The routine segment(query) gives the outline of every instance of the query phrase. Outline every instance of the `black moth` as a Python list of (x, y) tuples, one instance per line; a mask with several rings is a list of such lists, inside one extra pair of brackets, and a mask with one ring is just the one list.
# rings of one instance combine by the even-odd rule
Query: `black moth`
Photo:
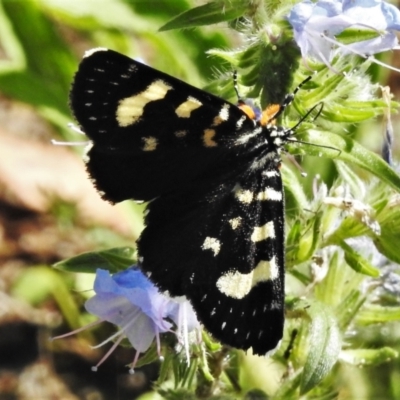
[[(81, 128), (92, 141), (92, 146), (88, 152), (87, 170), (103, 198), (113, 203), (131, 199), (149, 202), (146, 210), (145, 228), (138, 241), (139, 266), (162, 291), (174, 296), (186, 296), (192, 304), (199, 319), (213, 336), (224, 344), (246, 350), (252, 347), (254, 354), (263, 355), (277, 347), (283, 335), (284, 313), (284, 197), (280, 170), (280, 149), (293, 135), (293, 130), (273, 125), (270, 117), (260, 121), (252, 115), (252, 110), (242, 102), (237, 106), (111, 50), (99, 48), (87, 52), (75, 77), (70, 96), (71, 108)], [(293, 99), (293, 95), (288, 95), (272, 117), (277, 117)]]

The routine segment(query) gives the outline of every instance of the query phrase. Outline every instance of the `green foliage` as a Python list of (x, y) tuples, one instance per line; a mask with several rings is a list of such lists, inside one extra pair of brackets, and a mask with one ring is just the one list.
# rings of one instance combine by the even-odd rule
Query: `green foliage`
[[(280, 123), (294, 127), (310, 110), (323, 108), (317, 119), (311, 112), (298, 128), (298, 141), (290, 144), (288, 151), (300, 160), (310, 177), (302, 178), (296, 169), (283, 164), (282, 171), (287, 201), (287, 317), (285, 333), (280, 349), (270, 359), (262, 360), (263, 368), (254, 368), (254, 360), (238, 351), (227, 349), (215, 343), (205, 333), (202, 344), (192, 344), (190, 366), (173, 345), (163, 344), (163, 360), (155, 390), (167, 399), (194, 398), (200, 396), (217, 399), (308, 398), (330, 398), (351, 387), (342, 380), (346, 364), (355, 370), (388, 363), (388, 374), (399, 375), (398, 353), (400, 310), (398, 298), (389, 300), (375, 294), (374, 289), (383, 285), (377, 278), (383, 273), (375, 259), (384, 256), (390, 268), (400, 261), (398, 246), (400, 240), (399, 175), (376, 154), (375, 149), (367, 149), (357, 141), (357, 124), (381, 117), (388, 107), (368, 72), (369, 62), (349, 56), (335, 59), (331, 65), (340, 73), (310, 60), (307, 68), (299, 62), (299, 51), (292, 39), (292, 33), (283, 18), (292, 2), (232, 1), (216, 1), (192, 8), (189, 1), (159, 1), (156, 8), (153, 1), (107, 1), (96, 7), (96, 2), (51, 0), (17, 2), (4, 0), (0, 5), (0, 36), (7, 58), (0, 61), (0, 91), (11, 98), (29, 104), (43, 117), (52, 123), (62, 137), (69, 139), (72, 135), (65, 125), (71, 119), (67, 104), (69, 86), (83, 50), (97, 46), (110, 47), (134, 57), (142, 57), (153, 66), (199, 86), (205, 82), (214, 93), (233, 98), (231, 70), (238, 70), (241, 89), (247, 96), (253, 97), (263, 106), (280, 101), (313, 71), (312, 80), (299, 91), (294, 102)], [(54, 297), (68, 322), (75, 329), (80, 319), (77, 305), (67, 289), (67, 282), (53, 271), (41, 267), (28, 272), (15, 286), (15, 295), (35, 303), (50, 295)], [(120, 248), (82, 254), (54, 265), (62, 271), (92, 273), (99, 267), (117, 273), (135, 262), (132, 248)], [(346, 30), (339, 38), (344, 44), (372, 37), (377, 33)], [(392, 341), (387, 343), (380, 327), (390, 323), (394, 325)], [(142, 365), (156, 360), (157, 350), (153, 346), (141, 361)], [(400, 388), (394, 378), (384, 394), (389, 399)], [(361, 382), (375, 397), (374, 388), (368, 387), (368, 375), (363, 371)], [(371, 339), (365, 341), (366, 328), (378, 327)], [(292, 331), (297, 331), (290, 351), (286, 352)], [(237, 49), (232, 43), (238, 40), (238, 33), (246, 38)], [(225, 23), (202, 30), (193, 27)], [(276, 380), (279, 384), (256, 381), (260, 375), (262, 381)], [(219, 72), (214, 82), (209, 82), (215, 71)], [(256, 387), (247, 387), (253, 380), (258, 382)], [(379, 138), (380, 131), (367, 132)], [(393, 101), (392, 109), (400, 105)]]
[[(80, 314), (76, 300), (70, 291), (72, 285), (59, 274), (45, 266), (38, 266), (30, 269), (20, 277), (14, 285), (12, 294), (17, 298), (22, 299), (31, 304), (38, 304), (50, 296), (54, 298), (58, 305), (64, 317), (68, 323), (74, 330), (81, 326), (81, 322)], [(91, 338), (90, 332), (84, 334), (87, 338)]]
[(163, 26), (158, 30), (163, 31), (174, 29), (186, 28), (200, 26), (209, 25), (221, 22), (227, 22), (240, 17), (244, 14), (249, 6), (246, 1), (238, 0), (234, 1), (222, 1), (214, 2), (190, 9), (184, 12), (171, 20)]
[(72, 258), (58, 262), (53, 266), (56, 268), (63, 271), (89, 273), (95, 274), (97, 268), (107, 270), (111, 273), (116, 273), (125, 269), (135, 263), (134, 257), (134, 249), (126, 247), (122, 247), (120, 248), (116, 248), (95, 252), (84, 253)]

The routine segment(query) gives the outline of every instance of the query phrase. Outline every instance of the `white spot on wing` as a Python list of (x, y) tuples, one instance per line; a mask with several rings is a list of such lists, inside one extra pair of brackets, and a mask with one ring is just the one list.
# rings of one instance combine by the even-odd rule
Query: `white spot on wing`
[(270, 261), (261, 260), (257, 265), (250, 273), (244, 274), (237, 271), (231, 271), (226, 273), (219, 278), (216, 285), (220, 292), (224, 293), (226, 296), (237, 299), (241, 299), (248, 295), (254, 286), (261, 282), (265, 282), (269, 280), (275, 280), (279, 275), (279, 267), (274, 256)]
[(256, 198), (257, 200), (264, 201), (268, 200), (271, 201), (282, 201), (283, 197), (282, 198), (282, 193), (281, 191), (277, 191), (274, 189), (270, 187), (266, 187), (262, 192), (257, 193)]
[(279, 154), (275, 151), (271, 151), (261, 158), (257, 159), (251, 164), (250, 169), (253, 170), (262, 170), (264, 169), (266, 164), (270, 162), (272, 160), (277, 163), (281, 162), (280, 161), (280, 157)]
[(91, 150), (93, 146), (93, 142), (92, 141), (88, 141), (87, 145), (85, 147), (83, 157), (82, 157), (84, 162), (87, 163), (88, 163), (90, 159), (88, 154), (90, 150)]
[(236, 130), (239, 130), (242, 126), (244, 121), (246, 120), (246, 116), (244, 114), (236, 123)]
[(229, 109), (230, 105), (226, 103), (222, 106), (222, 107), (218, 115), (214, 118), (212, 126), (217, 126), (226, 121), (229, 119)]
[(249, 190), (244, 190), (240, 187), (235, 187), (234, 192), (237, 199), (242, 203), (248, 204), (252, 202), (253, 201), (254, 193)]
[(120, 101), (116, 112), (116, 116), (118, 123), (121, 127), (125, 127), (137, 122), (143, 113), (145, 105), (153, 101), (163, 99), (168, 91), (173, 88), (162, 80), (156, 80), (149, 85), (143, 92), (126, 98)]
[(262, 132), (262, 127), (255, 129), (245, 133), (239, 137), (236, 141), (236, 144), (239, 145), (247, 143), (250, 139), (258, 135)]
[(251, 236), (251, 240), (254, 242), (259, 242), (265, 240), (269, 238), (275, 238), (275, 233), (274, 224), (272, 220), (264, 225), (259, 227), (255, 227)]
[(221, 246), (221, 244), (219, 240), (215, 238), (210, 237), (206, 237), (206, 238), (202, 246), (202, 249), (205, 250), (212, 250), (215, 256), (219, 253)]
[(175, 112), (180, 118), (189, 118), (191, 114), (191, 112), (203, 105), (202, 104), (199, 100), (193, 97), (189, 96), (187, 100), (179, 105), (176, 109)]
[(149, 137), (143, 137), (142, 139), (144, 143), (143, 150), (146, 151), (154, 151), (156, 148), (158, 144), (158, 142), (156, 138), (151, 136)]
[(240, 226), (242, 219), (241, 217), (237, 217), (232, 219), (231, 219), (228, 221), (231, 226), (233, 230), (235, 230)]
[(279, 172), (275, 170), (265, 170), (267, 171), (263, 171), (262, 174), (263, 175), (269, 178), (276, 177), (280, 176), (279, 175)]
[(282, 308), (282, 304), (278, 302), (275, 300), (274, 302), (273, 300), (270, 306), (270, 308), (271, 310), (276, 309), (280, 309)]
[(227, 121), (229, 117), (229, 109), (230, 105), (226, 103), (225, 103), (221, 109), (220, 113), (219, 114), (220, 118), (224, 121)]

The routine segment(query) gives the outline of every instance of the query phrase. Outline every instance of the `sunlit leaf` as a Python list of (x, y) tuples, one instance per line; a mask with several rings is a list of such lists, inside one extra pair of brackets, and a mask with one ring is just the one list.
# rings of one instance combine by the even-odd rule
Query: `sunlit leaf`
[(133, 248), (126, 247), (122, 247), (96, 252), (90, 252), (84, 253), (66, 260), (61, 261), (55, 264), (54, 267), (60, 270), (74, 272), (95, 273), (97, 269), (103, 269), (107, 270), (111, 273), (115, 273), (125, 269), (135, 263), (133, 256), (135, 252)]

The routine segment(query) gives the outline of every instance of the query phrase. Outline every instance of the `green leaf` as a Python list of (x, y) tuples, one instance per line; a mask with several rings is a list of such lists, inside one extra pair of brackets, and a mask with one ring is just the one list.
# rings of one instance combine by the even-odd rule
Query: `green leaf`
[(285, 189), (285, 194), (290, 196), (289, 202), (293, 204), (292, 207), (295, 206), (297, 210), (302, 210), (310, 208), (310, 204), (304, 191), (304, 188), (302, 184), (299, 180), (299, 173), (295, 174), (292, 170), (284, 164), (282, 164), (281, 169), (282, 174), (282, 178)]
[[(347, 266), (343, 259), (344, 256), (342, 251), (336, 250), (330, 255), (329, 262), (327, 275), (315, 288), (315, 297), (320, 301), (333, 307), (337, 307), (343, 303), (349, 293), (353, 290), (357, 290), (364, 276), (355, 272), (354, 270)], [(328, 251), (324, 257), (328, 257), (329, 253)]]
[(346, 263), (355, 271), (372, 277), (378, 277), (380, 274), (380, 270), (372, 266), (367, 260), (354, 250), (346, 243), (344, 241), (340, 241), (340, 246), (344, 251), (344, 255)]
[(53, 266), (61, 271), (91, 273), (95, 273), (98, 268), (107, 270), (111, 273), (115, 273), (125, 269), (133, 264), (135, 261), (133, 257), (135, 252), (134, 248), (126, 247), (119, 248), (115, 248), (97, 252), (88, 252), (57, 263)]
[[(12, 295), (18, 298), (23, 299), (31, 304), (40, 304), (51, 296), (55, 299), (64, 317), (71, 328), (76, 329), (81, 327), (79, 309), (73, 296), (72, 296), (70, 288), (66, 281), (61, 274), (47, 267), (43, 266), (26, 269), (16, 282), (12, 289)], [(91, 337), (91, 333), (81, 333), (88, 338)]]
[(351, 365), (359, 367), (375, 366), (392, 361), (394, 359), (398, 358), (398, 352), (390, 347), (384, 347), (379, 349), (368, 349), (346, 350), (342, 351), (340, 355), (340, 361), (344, 362)]
[(339, 304), (336, 309), (336, 314), (338, 318), (341, 331), (346, 330), (363, 305), (366, 299), (365, 295), (362, 295), (359, 290), (352, 289), (346, 296)]
[(139, 368), (146, 365), (156, 362), (159, 358), (158, 352), (157, 350), (157, 346), (154, 341), (149, 349), (143, 354), (141, 356), (137, 362), (135, 368)]
[(375, 30), (365, 29), (366, 28), (361, 29), (357, 27), (358, 28), (348, 28), (344, 30), (335, 36), (337, 40), (344, 44), (349, 44), (362, 41), (369, 40), (380, 37), (381, 33)]
[(308, 220), (308, 222), (303, 230), (303, 234), (300, 239), (298, 246), (297, 261), (299, 263), (306, 261), (310, 259), (314, 253), (320, 240), (320, 231), (321, 213), (317, 213), (315, 217)]
[[(399, 250), (400, 236), (400, 209), (398, 200), (398, 196), (389, 193), (386, 197), (388, 201), (386, 206), (377, 217), (381, 227), (381, 235), (374, 238), (374, 243), (379, 251), (391, 260), (397, 263), (400, 263), (400, 254)], [(383, 198), (382, 190), (376, 193), (379, 193)]]
[(301, 221), (297, 219), (293, 225), (290, 229), (287, 236), (286, 245), (286, 256), (285, 254), (286, 261), (286, 267), (289, 268), (296, 264), (297, 255), (298, 249), (298, 244), (300, 240), (301, 234), (301, 225), (302, 227)]
[[(365, 197), (366, 185), (364, 180), (360, 178), (360, 174), (358, 174), (351, 168), (345, 163), (337, 160), (335, 160), (335, 164), (337, 171), (344, 181), (349, 187), (351, 195), (356, 199)], [(334, 193), (336, 196), (336, 189)], [(340, 195), (341, 193), (337, 194)]]
[(174, 29), (180, 29), (213, 24), (221, 22), (228, 21), (238, 18), (244, 14), (248, 8), (247, 2), (242, 0), (237, 0), (233, 1), (223, 1), (208, 3), (204, 5), (193, 8), (180, 14), (168, 22), (159, 29), (159, 31), (164, 31)]
[(357, 323), (363, 325), (369, 325), (379, 323), (384, 323), (396, 321), (400, 321), (400, 307), (386, 307), (379, 305), (372, 304), (368, 304), (363, 307), (357, 316)]
[(382, 101), (366, 102), (355, 102), (343, 101), (341, 105), (337, 104), (334, 105), (334, 110), (330, 111), (328, 105), (324, 110), (323, 114), (326, 119), (332, 122), (347, 123), (355, 123), (365, 121), (372, 118), (382, 112), (385, 105)]
[(311, 156), (326, 157), (352, 163), (368, 171), (400, 192), (400, 177), (381, 157), (370, 151), (352, 139), (348, 137), (325, 131), (309, 130), (305, 133), (300, 134), (298, 139), (311, 144), (294, 145), (290, 145), (291, 152), (304, 154)]
[(303, 371), (300, 387), (300, 393), (305, 394), (317, 385), (328, 375), (338, 358), (341, 348), (341, 339), (339, 330), (336, 319), (331, 308), (325, 304), (318, 302), (314, 302), (306, 309), (311, 318), (309, 330), (309, 344), (310, 348)]
[(298, 388), (300, 384), (302, 377), (301, 371), (296, 371), (293, 375), (286, 379), (284, 379), (278, 390), (274, 395), (274, 400), (280, 400), (297, 399), (299, 398), (298, 393)]

